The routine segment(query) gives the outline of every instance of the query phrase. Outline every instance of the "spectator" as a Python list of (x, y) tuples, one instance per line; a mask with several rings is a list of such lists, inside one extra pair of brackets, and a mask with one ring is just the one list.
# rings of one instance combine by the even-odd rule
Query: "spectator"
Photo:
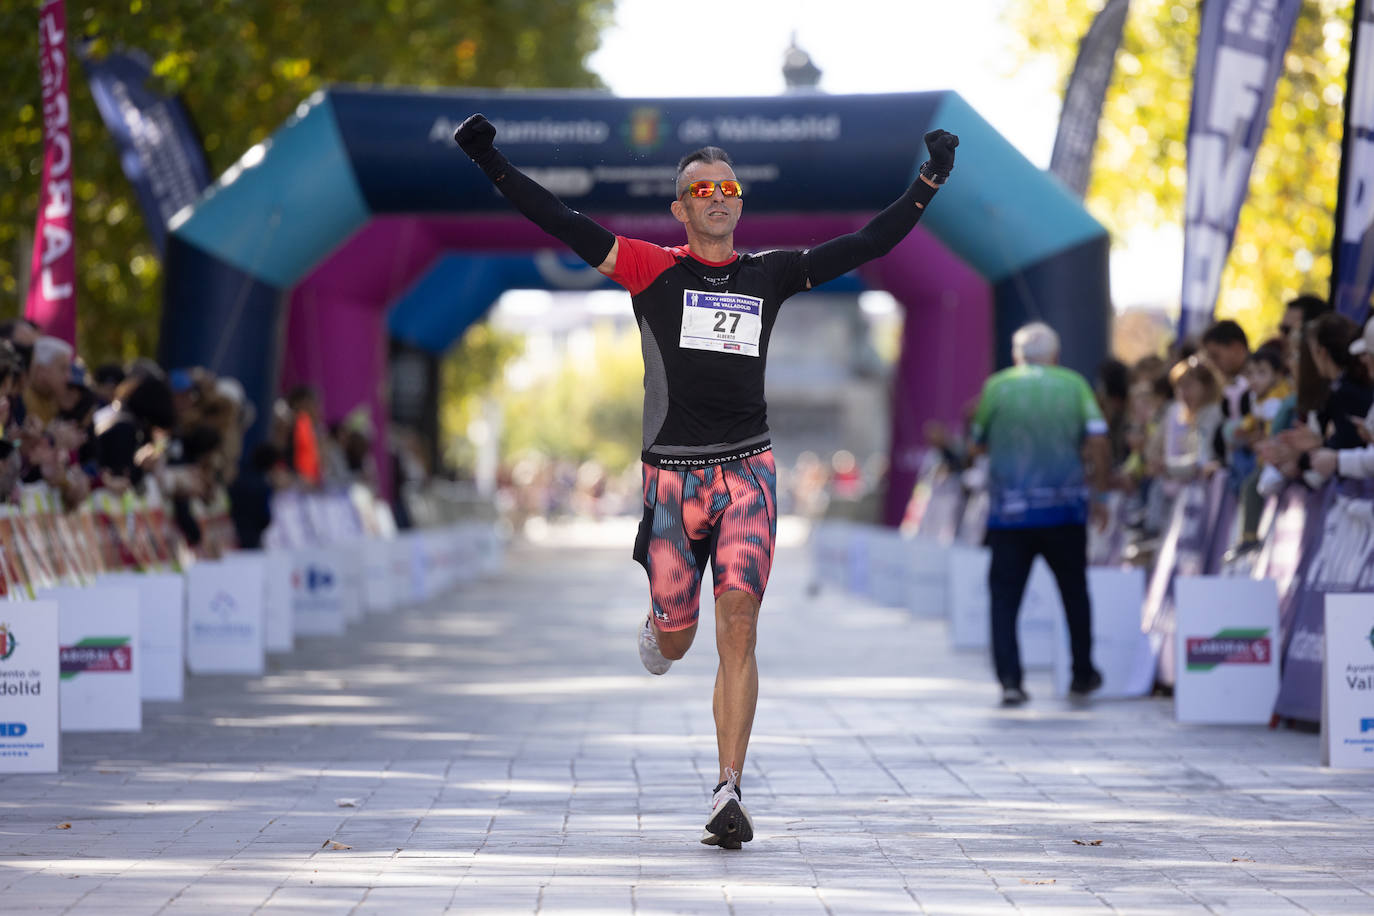
[(280, 450), (270, 442), (262, 442), (253, 449), (246, 464), (229, 486), (230, 510), (238, 544), (242, 549), (257, 549), (261, 547), (263, 534), (271, 523), (271, 501), (274, 490), (289, 484), (285, 478), (285, 467)]
[(1235, 488), (1253, 471), (1256, 464), (1254, 454), (1245, 442), (1235, 441), (1235, 433), (1250, 415), (1251, 401), (1245, 369), (1250, 353), (1247, 336), (1239, 324), (1232, 320), (1225, 319), (1216, 322), (1207, 329), (1202, 338), (1202, 345), (1213, 368), (1220, 374), (1222, 386), (1219, 404), (1223, 417), (1213, 445), (1213, 451), (1218, 460), (1228, 466)]
[(1176, 397), (1167, 410), (1162, 424), (1163, 444), (1163, 469), (1167, 479), (1165, 495), (1171, 499), (1176, 496), (1183, 484), (1195, 479), (1217, 465), (1212, 443), (1223, 418), (1218, 404), (1220, 389), (1216, 376), (1204, 362), (1193, 356), (1178, 363), (1169, 374)]
[(175, 424), (171, 389), (163, 379), (150, 375), (132, 374), (116, 388), (114, 401), (98, 413), (95, 423), (96, 457), (102, 484), (118, 491), (139, 485), (146, 471), (155, 465)]
[(1330, 312), (1309, 323), (1304, 329), (1305, 345), (1317, 375), (1328, 385), (1326, 397), (1308, 415), (1308, 421), (1282, 433), (1269, 448), (1269, 458), (1288, 478), (1302, 474), (1308, 484), (1314, 486), (1320, 483), (1324, 476), (1310, 464), (1315, 451), (1322, 447), (1336, 451), (1361, 448), (1365, 442), (1357, 422), (1369, 414), (1374, 394), (1362, 355), (1351, 354), (1351, 348), (1361, 336), (1357, 325), (1345, 316)]
[(91, 390), (95, 394), (100, 406), (106, 406), (114, 400), (114, 392), (116, 388), (125, 378), (123, 367), (116, 363), (107, 363), (99, 366), (91, 373)]
[(1311, 323), (1312, 332), (1308, 337), (1307, 346), (1319, 375), (1330, 384), (1330, 391), (1318, 413), (1319, 428), (1326, 448), (1339, 449), (1360, 447), (1363, 441), (1351, 417), (1362, 418), (1367, 414), (1374, 396), (1364, 363), (1350, 352), (1351, 345), (1360, 337), (1359, 327), (1347, 317), (1332, 312), (1322, 316)]
[(10, 342), (19, 356), (23, 369), (27, 372), (32, 356), (34, 346), (41, 335), (38, 325), (27, 318), (14, 318), (0, 324), (0, 337)]
[(1100, 408), (1107, 423), (1113, 469), (1119, 467), (1129, 458), (1130, 448), (1126, 441), (1129, 424), (1130, 372), (1124, 363), (1114, 358), (1109, 358), (1098, 365), (1095, 388), (1095, 392)]
[(74, 352), (71, 345), (57, 338), (45, 336), (37, 339), (33, 347), (33, 356), (22, 398), (25, 417), (33, 417), (42, 424), (48, 424), (58, 417), (62, 397), (65, 393), (71, 374), (71, 368)]
[[(1101, 675), (1092, 666), (1091, 606), (1086, 583), (1088, 499), (1083, 456), (1085, 452), (1099, 494), (1105, 489), (1109, 458), (1107, 425), (1084, 378), (1058, 365), (1059, 336), (1043, 322), (1020, 327), (1012, 340), (1014, 367), (994, 374), (986, 383), (973, 422), (973, 439), (988, 450), (989, 512), (986, 541), (991, 551), (989, 578), (994, 662), (1004, 705), (1014, 706), (1026, 703), (1016, 626), (1021, 602), (1034, 559), (1043, 555), (1056, 578), (1068, 623), (1072, 656), (1071, 694), (1083, 696), (1101, 686)], [(1095, 499), (1093, 513), (1100, 521), (1103, 505)]]
[[(1361, 447), (1340, 449), (1324, 448), (1315, 451), (1309, 460), (1313, 470), (1326, 478), (1334, 474), (1349, 478), (1374, 478), (1374, 435), (1371, 431), (1374, 426), (1374, 407), (1370, 408), (1362, 422), (1350, 417), (1364, 443)], [(1366, 323), (1361, 337), (1350, 344), (1349, 352), (1358, 357), (1367, 372), (1374, 377), (1374, 318)]]
[[(1249, 449), (1272, 435), (1274, 421), (1292, 393), (1283, 341), (1276, 339), (1263, 345), (1252, 353), (1247, 363), (1246, 374), (1252, 401), (1252, 411), (1234, 433), (1235, 440)], [(1243, 479), (1240, 492), (1241, 520), (1239, 540), (1234, 548), (1227, 553), (1225, 560), (1229, 563), (1260, 547), (1258, 529), (1263, 506), (1263, 495), (1260, 488), (1262, 467), (1256, 466)]]
[(291, 413), (291, 426), (289, 436), (289, 458), (291, 467), (302, 481), (313, 487), (319, 487), (323, 481), (322, 438), (320, 434), (319, 403), (314, 390), (308, 386), (301, 385), (294, 388), (287, 394), (287, 405)]

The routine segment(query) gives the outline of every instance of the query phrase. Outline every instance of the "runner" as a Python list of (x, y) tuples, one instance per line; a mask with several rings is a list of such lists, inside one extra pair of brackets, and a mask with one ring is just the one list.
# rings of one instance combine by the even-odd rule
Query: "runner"
[(775, 472), (766, 417), (764, 378), (770, 333), (784, 299), (835, 278), (891, 250), (912, 229), (953, 166), (957, 136), (939, 129), (924, 135), (930, 156), (907, 191), (863, 228), (810, 249), (741, 254), (734, 250), (733, 233), (742, 211), (744, 190), (724, 149), (708, 146), (686, 155), (678, 165), (672, 214), (685, 227), (687, 245), (669, 248), (613, 234), (576, 211), (510, 164), (493, 144), (497, 129), (481, 114), (473, 114), (456, 130), (455, 140), (521, 213), (632, 294), (633, 311), (640, 327), (645, 368), (643, 427), (643, 517), (633, 552), (649, 576), (651, 611), (638, 632), (641, 661), (652, 674), (662, 674), (688, 651), (697, 632), (702, 575), (708, 559), (713, 571), (718, 668), (713, 698), (719, 757), (719, 778), (701, 843), (736, 849), (753, 838), (753, 824), (741, 800), (740, 780), (757, 701), (758, 677), (754, 653), (759, 609), (769, 577), (776, 529)]

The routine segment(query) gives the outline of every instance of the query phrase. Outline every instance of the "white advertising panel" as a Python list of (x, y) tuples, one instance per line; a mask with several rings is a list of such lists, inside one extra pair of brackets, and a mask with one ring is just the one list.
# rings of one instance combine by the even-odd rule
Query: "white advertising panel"
[(178, 573), (153, 573), (115, 572), (98, 575), (95, 584), (131, 587), (138, 591), (140, 632), (138, 664), (142, 699), (157, 701), (181, 701), (184, 695), (186, 610), (185, 601), (185, 577)]
[(1221, 724), (1268, 724), (1279, 689), (1279, 667), (1278, 594), (1273, 580), (1210, 576), (1182, 576), (1175, 578), (1176, 630), (1173, 647), (1176, 654), (1175, 715), (1179, 722)]
[(5, 603), (0, 609), (0, 773), (52, 773), (58, 771), (60, 762), (59, 698), (60, 669), (59, 656), (59, 609), (54, 600)]
[(55, 600), (58, 604), (60, 681), (60, 723), (63, 731), (140, 731), (141, 717), (139, 594), (133, 587), (118, 585), (86, 587), (60, 587), (40, 591), (38, 598)]
[(988, 578), (990, 552), (987, 548), (956, 545), (948, 548), (948, 602), (952, 646), (957, 649), (988, 649), (990, 644), (990, 620)]
[(240, 560), (233, 562), (198, 562), (187, 570), (187, 661), (190, 672), (200, 674), (260, 674), (265, 670), (264, 591), (263, 564)]
[(291, 577), (292, 572), (290, 551), (276, 549), (272, 550), (236, 550), (225, 555), (222, 561), (227, 564), (243, 563), (253, 568), (253, 574), (261, 576), (262, 584), (264, 650), (269, 653), (290, 652), (293, 648)]
[(349, 613), (347, 605), (357, 597), (347, 592), (349, 578), (341, 567), (342, 553), (328, 548), (303, 548), (292, 551), (291, 584), (293, 627), (296, 636), (339, 635), (344, 634)]
[[(1148, 635), (1141, 629), (1141, 615), (1146, 585), (1144, 569), (1089, 567), (1087, 575), (1092, 612), (1092, 656), (1094, 667), (1103, 675), (1103, 686), (1092, 695), (1099, 698), (1120, 698), (1147, 695), (1153, 689), (1155, 662)], [(1054, 643), (1054, 685), (1057, 696), (1066, 696), (1073, 676), (1067, 624), (1061, 610), (1057, 618), (1058, 635)]]
[(1339, 768), (1374, 768), (1374, 594), (1329, 594), (1325, 596), (1325, 646), (1323, 723), (1324, 762)]
[(948, 557), (950, 548), (934, 538), (918, 537), (904, 542), (906, 548), (905, 554), (909, 564), (906, 583), (907, 593), (905, 605), (914, 616), (924, 618), (939, 618), (947, 615), (949, 561)]

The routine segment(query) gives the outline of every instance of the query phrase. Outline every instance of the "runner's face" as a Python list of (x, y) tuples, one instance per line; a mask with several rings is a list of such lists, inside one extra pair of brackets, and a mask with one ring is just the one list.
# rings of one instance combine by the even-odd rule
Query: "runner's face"
[[(731, 236), (742, 212), (742, 198), (726, 198), (718, 185), (710, 198), (695, 198), (682, 193), (671, 208), (675, 217), (688, 228), (689, 236), (693, 234), (710, 239), (724, 239)], [(680, 186), (684, 188), (693, 181), (735, 179), (735, 174), (728, 164), (721, 162), (698, 162), (691, 163), (685, 171)]]

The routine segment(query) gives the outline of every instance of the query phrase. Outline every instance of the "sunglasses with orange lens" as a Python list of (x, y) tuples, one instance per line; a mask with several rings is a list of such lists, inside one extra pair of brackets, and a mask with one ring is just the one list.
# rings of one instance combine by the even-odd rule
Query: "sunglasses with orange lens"
[(738, 180), (732, 179), (719, 180), (721, 181), (705, 180), (700, 180), (689, 183), (684, 193), (688, 196), (699, 198), (709, 198), (713, 196), (718, 184), (724, 197), (729, 198), (742, 198), (742, 185)]

